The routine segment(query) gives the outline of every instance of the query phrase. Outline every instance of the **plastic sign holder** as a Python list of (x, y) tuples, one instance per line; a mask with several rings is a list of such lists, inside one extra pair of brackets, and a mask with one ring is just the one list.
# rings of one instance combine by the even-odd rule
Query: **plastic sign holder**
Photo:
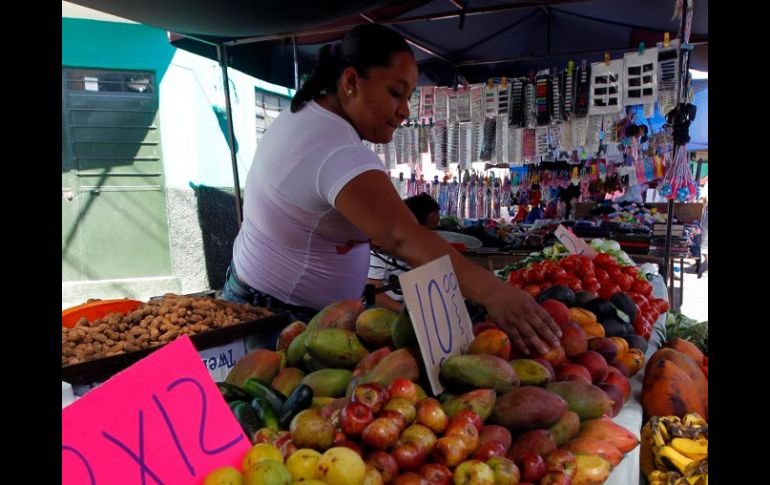
[(407, 309), (416, 334), (423, 360), (434, 395), (440, 394), (444, 389), (439, 379), (440, 367), (446, 359), (454, 355), (465, 353), (473, 339), (472, 324), (449, 256), (445, 255), (431, 262), (399, 275), (399, 279)]
[(554, 233), (558, 240), (570, 253), (578, 255), (583, 255), (593, 260), (598, 254), (595, 250), (572, 232), (562, 225), (560, 224)]

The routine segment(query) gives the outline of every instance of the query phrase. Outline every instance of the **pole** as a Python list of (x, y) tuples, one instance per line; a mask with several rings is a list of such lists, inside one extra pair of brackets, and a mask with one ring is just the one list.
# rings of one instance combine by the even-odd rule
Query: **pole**
[(300, 88), (299, 82), (298, 65), (297, 37), (296, 36), (292, 38), (293, 53), (294, 69), (295, 90), (298, 91)]
[(234, 191), (238, 229), (240, 229), (242, 221), (242, 204), (241, 199), (237, 160), (235, 150), (233, 120), (229, 87), (229, 77), (227, 71), (227, 54), (225, 45), (219, 44), (217, 47), (217, 52), (222, 72), (225, 100), (227, 121), (228, 137), (233, 175)]
[[(694, 0), (683, 0), (683, 8), (680, 32), (680, 46), (679, 73), (677, 89), (677, 107), (686, 99), (687, 79), (689, 68), (689, 49), (682, 47), (689, 43), (690, 32), (687, 26), (688, 15), (694, 8)], [(669, 268), (670, 250), (674, 208), (674, 199), (668, 200), (668, 213), (665, 242), (664, 247), (664, 263), (665, 269), (662, 275), (666, 282), (669, 276), (669, 269), (673, 273), (673, 265)], [(675, 158), (680, 146), (675, 141), (674, 148), (674, 156), (672, 160)], [(675, 298), (675, 294), (672, 283), (669, 293)], [(671, 307), (675, 308), (675, 301), (671, 301)]]

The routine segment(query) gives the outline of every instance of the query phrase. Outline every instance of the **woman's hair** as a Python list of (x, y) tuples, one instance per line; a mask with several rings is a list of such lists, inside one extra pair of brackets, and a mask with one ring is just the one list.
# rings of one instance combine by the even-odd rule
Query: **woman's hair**
[(341, 43), (324, 45), (319, 53), (316, 65), (307, 79), (296, 93), (291, 103), (291, 112), (295, 112), (302, 108), (304, 104), (321, 96), (337, 92), (337, 81), (344, 70), (349, 67), (353, 67), (361, 77), (366, 77), (371, 67), (385, 67), (391, 65), (391, 58), (394, 53), (406, 51), (411, 51), (403, 37), (395, 31), (387, 27), (376, 24), (364, 24), (356, 27), (346, 34)]
[(421, 225), (425, 225), (427, 218), (432, 212), (436, 212), (440, 210), (439, 204), (427, 193), (423, 192), (421, 194), (407, 198), (403, 201), (415, 216)]

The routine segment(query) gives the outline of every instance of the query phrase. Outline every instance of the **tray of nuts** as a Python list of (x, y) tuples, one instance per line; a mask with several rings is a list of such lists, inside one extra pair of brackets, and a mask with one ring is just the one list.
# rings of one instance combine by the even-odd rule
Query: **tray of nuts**
[(88, 383), (107, 378), (128, 367), (145, 356), (182, 335), (189, 335), (196, 349), (201, 350), (225, 344), (239, 338), (284, 326), (289, 323), (289, 313), (285, 311), (273, 311), (247, 304), (241, 304), (207, 297), (167, 294), (162, 297), (153, 299), (126, 314), (112, 313), (90, 322), (83, 317), (73, 328), (62, 328), (62, 380), (74, 384)]

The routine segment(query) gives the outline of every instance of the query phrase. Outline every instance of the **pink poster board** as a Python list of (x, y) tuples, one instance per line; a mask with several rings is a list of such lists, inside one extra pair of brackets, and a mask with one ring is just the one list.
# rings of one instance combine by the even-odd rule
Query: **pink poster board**
[(125, 484), (200, 484), (209, 471), (226, 465), (240, 467), (242, 457), (250, 447), (250, 443), (208, 373), (188, 336), (184, 336), (158, 350), (112, 378), (62, 411), (62, 485)]

